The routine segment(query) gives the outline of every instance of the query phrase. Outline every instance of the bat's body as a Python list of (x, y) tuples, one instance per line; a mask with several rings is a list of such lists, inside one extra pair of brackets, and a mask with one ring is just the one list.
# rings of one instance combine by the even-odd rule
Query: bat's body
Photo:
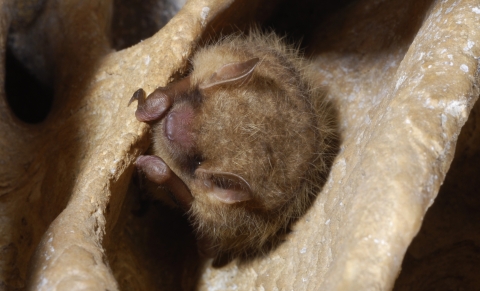
[(273, 34), (265, 36), (258, 33), (245, 37), (233, 37), (199, 50), (192, 59), (193, 70), (188, 77), (156, 90), (145, 100), (143, 90), (137, 91), (133, 98), (139, 101), (136, 115), (138, 120), (152, 123), (153, 137), (152, 155), (139, 157), (137, 167), (154, 183), (168, 188), (177, 204), (188, 212), (191, 220), (196, 229), (202, 251), (214, 255), (221, 253), (236, 255), (262, 251), (269, 246), (278, 234), (284, 232), (292, 220), (303, 214), (318, 192), (326, 171), (326, 159), (331, 156), (327, 143), (333, 134), (332, 124), (322, 94), (312, 88), (311, 75), (297, 51), (285, 45)]

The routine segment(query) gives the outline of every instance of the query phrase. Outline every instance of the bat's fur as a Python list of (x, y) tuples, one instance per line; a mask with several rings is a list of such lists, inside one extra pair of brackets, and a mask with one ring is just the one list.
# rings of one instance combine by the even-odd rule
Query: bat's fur
[[(262, 252), (271, 245), (279, 233), (284, 233), (290, 222), (304, 213), (320, 190), (326, 176), (327, 160), (333, 158), (329, 141), (335, 133), (328, 107), (320, 90), (312, 85), (312, 74), (307, 63), (299, 54), (298, 50), (285, 44), (279, 37), (272, 33), (267, 35), (253, 31), (248, 36), (240, 35), (232, 36), (198, 50), (192, 59), (191, 86), (172, 108), (178, 108), (187, 103), (195, 103), (192, 130), (195, 142), (194, 153), (187, 153), (169, 144), (162, 131), (164, 120), (159, 121), (153, 128), (153, 154), (160, 156), (191, 190), (194, 199), (189, 216), (199, 235), (207, 239), (217, 252), (237, 256)], [(185, 159), (193, 159), (192, 164), (203, 168), (234, 173), (247, 180), (253, 191), (253, 200), (232, 204), (226, 204), (202, 192), (192, 171), (186, 171), (179, 163)], [(225, 64), (244, 61), (256, 57), (260, 59), (250, 79), (240, 84), (230, 84), (210, 90), (204, 96), (197, 86)]]

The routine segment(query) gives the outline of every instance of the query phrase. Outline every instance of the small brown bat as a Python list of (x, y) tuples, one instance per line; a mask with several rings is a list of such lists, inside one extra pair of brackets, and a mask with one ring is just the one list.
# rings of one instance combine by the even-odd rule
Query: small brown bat
[(305, 60), (300, 57), (297, 50), (284, 44), (276, 35), (253, 32), (248, 36), (239, 35), (227, 38), (197, 51), (191, 61), (193, 69), (188, 76), (165, 87), (158, 88), (145, 99), (145, 92), (140, 88), (129, 101), (138, 100), (136, 114), (137, 120), (151, 123), (153, 138), (152, 155), (139, 156), (135, 166), (153, 183), (168, 188), (173, 201), (187, 212), (196, 230), (200, 249), (203, 253), (213, 256), (220, 254), (239, 256), (251, 253), (262, 253), (268, 248), (280, 233), (284, 233), (290, 223), (304, 213), (320, 190), (326, 175), (327, 161), (332, 155), (328, 142), (335, 133), (323, 94), (312, 86), (312, 76)]

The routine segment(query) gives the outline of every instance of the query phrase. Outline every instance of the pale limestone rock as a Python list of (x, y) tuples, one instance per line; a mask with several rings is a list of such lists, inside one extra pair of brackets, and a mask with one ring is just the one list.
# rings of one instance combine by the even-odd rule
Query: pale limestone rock
[(17, 32), (15, 44), (24, 49), (19, 54), (27, 60), (36, 55), (29, 68), (45, 82), (53, 82), (56, 96), (53, 111), (43, 123), (36, 125), (23, 124), (12, 115), (4, 98), (0, 98), (0, 214), (0, 288), (7, 290), (127, 290), (188, 289), (197, 284), (200, 290), (390, 290), (399, 272), (405, 251), (419, 229), (426, 210), (433, 202), (452, 160), (458, 134), (479, 94), (478, 61), (480, 54), (480, 5), (477, 0), (413, 1), (358, 1), (329, 18), (319, 30), (311, 56), (330, 97), (337, 105), (343, 142), (329, 178), (313, 207), (294, 226), (285, 243), (264, 257), (242, 265), (235, 261), (221, 268), (206, 266), (198, 274), (188, 261), (198, 259), (193, 248), (188, 246), (176, 253), (180, 267), (164, 263), (162, 242), (170, 239), (169, 234), (157, 233), (158, 247), (148, 245), (149, 235), (141, 236), (159, 226), (158, 219), (170, 214), (132, 218), (129, 207), (132, 199), (127, 192), (135, 158), (148, 148), (148, 127), (134, 120), (134, 106), (126, 107), (132, 93), (141, 86), (148, 92), (167, 83), (172, 75), (182, 71), (195, 43), (213, 20), (220, 24), (222, 14), (233, 1), (192, 0), (162, 29), (152, 37), (130, 48), (116, 52), (111, 49), (108, 36), (112, 5), (109, 1), (45, 1), (43, 9), (9, 14), (16, 1), (4, 2), (1, 8), (0, 47), (5, 48), (9, 24), (17, 18), (36, 24)]

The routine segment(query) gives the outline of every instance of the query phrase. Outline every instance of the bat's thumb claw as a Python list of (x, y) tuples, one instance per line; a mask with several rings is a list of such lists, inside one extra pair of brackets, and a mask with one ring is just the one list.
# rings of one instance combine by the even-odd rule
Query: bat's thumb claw
[(144, 100), (146, 95), (145, 91), (141, 88), (136, 91), (135, 92), (132, 96), (128, 103), (127, 107), (134, 101), (139, 100), (140, 102)]

